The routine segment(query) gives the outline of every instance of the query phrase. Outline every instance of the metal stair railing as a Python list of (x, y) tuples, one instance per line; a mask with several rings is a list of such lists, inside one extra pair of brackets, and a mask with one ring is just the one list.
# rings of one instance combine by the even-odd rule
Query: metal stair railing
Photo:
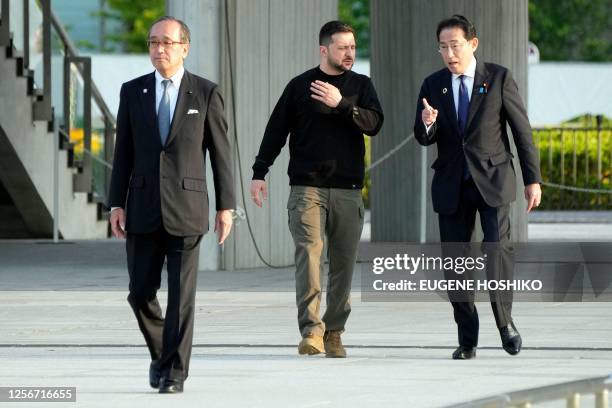
[[(87, 193), (89, 202), (97, 202), (99, 207), (98, 215), (101, 219), (104, 214), (106, 196), (110, 182), (111, 162), (114, 149), (114, 138), (116, 121), (91, 77), (91, 58), (80, 55), (63, 26), (52, 10), (51, 0), (0, 0), (0, 46), (8, 47), (7, 56), (17, 59), (18, 75), (28, 77), (29, 89), (33, 98), (33, 121), (38, 120), (47, 121), (49, 130), (55, 137), (59, 138), (59, 147), (68, 151), (68, 165), (77, 168), (73, 185), (74, 191)], [(42, 66), (36, 69), (42, 71), (42, 83), (36, 83), (30, 54), (31, 16), (34, 12), (42, 13), (41, 25), (38, 29), (41, 35), (42, 43)], [(63, 56), (63, 82), (62, 87), (63, 103), (52, 102), (52, 50), (59, 47)], [(103, 151), (97, 152), (92, 149), (92, 105), (100, 112), (102, 125), (99, 140), (103, 145)], [(72, 138), (72, 131), (76, 128), (83, 136), (79, 146), (80, 154), (74, 155), (75, 142)], [(12, 9), (22, 13), (24, 21), (11, 21), (11, 7), (22, 7), (22, 10)], [(16, 47), (13, 34), (19, 35), (23, 28), (23, 43)], [(79, 84), (82, 84), (82, 101), (77, 101)], [(56, 118), (54, 108), (62, 107), (63, 114)], [(77, 111), (77, 107), (83, 107), (82, 116)], [(31, 10), (33, 4), (38, 10)]]

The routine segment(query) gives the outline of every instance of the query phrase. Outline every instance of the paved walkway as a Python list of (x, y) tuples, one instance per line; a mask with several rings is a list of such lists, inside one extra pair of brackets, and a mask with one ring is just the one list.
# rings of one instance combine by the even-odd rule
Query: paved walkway
[[(612, 369), (612, 326), (609, 303), (515, 303), (514, 314), (526, 346), (517, 358), (502, 351), (488, 304), (479, 305), (481, 318), (481, 341), (477, 360), (462, 362), (449, 359), (457, 338), (449, 304), (441, 303), (361, 303), (358, 284), (354, 287), (353, 310), (344, 338), (350, 357), (344, 360), (297, 356), (296, 347), (300, 337), (296, 328), (292, 270), (266, 270), (199, 272), (195, 337), (190, 376), (183, 396), (158, 395), (147, 386), (148, 355), (126, 300), (126, 279), (123, 243), (108, 241), (57, 244), (14, 242), (0, 242), (0, 386), (77, 386), (77, 403), (52, 404), (53, 407), (179, 407), (203, 406), (208, 407), (438, 407), (507, 391), (608, 374)], [(27, 403), (0, 403), (4, 406), (31, 406)], [(159, 296), (165, 304), (165, 291)]]

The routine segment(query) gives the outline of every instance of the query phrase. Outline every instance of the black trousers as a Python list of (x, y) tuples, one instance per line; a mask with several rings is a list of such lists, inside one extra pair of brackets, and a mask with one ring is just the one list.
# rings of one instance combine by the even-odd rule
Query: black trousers
[[(128, 301), (134, 312), (140, 329), (144, 337), (152, 359), (160, 362), (162, 376), (175, 380), (183, 380), (187, 379), (193, 339), (194, 314), (199, 248), (199, 244), (202, 236), (181, 237), (170, 235), (163, 227), (153, 233), (141, 234), (128, 233), (126, 243), (129, 278), (129, 290)], [(162, 315), (162, 311), (156, 295), (161, 283), (161, 275), (165, 259), (167, 262), (168, 284), (168, 298), (165, 319)]]
[[(448, 243), (466, 243), (471, 241), (475, 226), (475, 217), (478, 210), (484, 236), (482, 248), (487, 257), (486, 262), (487, 279), (512, 279), (514, 267), (514, 253), (510, 241), (509, 204), (498, 207), (492, 207), (487, 205), (471, 177), (461, 185), (460, 199), (457, 210), (454, 214), (439, 214), (439, 222), (441, 241)], [(474, 304), (474, 291), (456, 291), (449, 294), (454, 313), (454, 318), (458, 328), (458, 343), (463, 346), (474, 347), (478, 345), (479, 320), (477, 310)], [(489, 291), (489, 295), (494, 316), (498, 329), (511, 323), (512, 292)], [(458, 276), (452, 271), (448, 271), (450, 275)], [(453, 245), (452, 249), (456, 250), (457, 246)]]

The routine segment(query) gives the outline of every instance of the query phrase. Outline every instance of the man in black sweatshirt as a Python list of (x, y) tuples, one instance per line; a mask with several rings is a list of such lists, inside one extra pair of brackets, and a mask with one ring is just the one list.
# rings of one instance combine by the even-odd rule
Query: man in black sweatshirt
[[(346, 352), (340, 339), (350, 312), (350, 291), (358, 244), (363, 226), (364, 209), (361, 194), (364, 176), (364, 135), (375, 136), (383, 124), (383, 113), (371, 80), (367, 77), (351, 71), (355, 57), (354, 29), (338, 21), (330, 21), (322, 27), (319, 35), (320, 65), (303, 73), (290, 81), (272, 112), (253, 169), (254, 173), (250, 191), (252, 200), (260, 207), (267, 196), (265, 175), (285, 144), (289, 134), (290, 161), (288, 171), (291, 187), (287, 208), (289, 212), (289, 227), (295, 243), (296, 281), (296, 297), (299, 327), (302, 337), (297, 350), (301, 354), (318, 354), (325, 351), (327, 357), (346, 357)], [(320, 317), (322, 254), (325, 236), (328, 244), (329, 268), (325, 315)]]

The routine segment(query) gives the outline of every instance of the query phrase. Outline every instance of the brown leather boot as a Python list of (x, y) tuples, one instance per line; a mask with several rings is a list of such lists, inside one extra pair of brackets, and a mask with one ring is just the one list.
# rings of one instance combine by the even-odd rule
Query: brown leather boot
[(303, 354), (312, 355), (319, 354), (325, 351), (322, 337), (317, 335), (312, 334), (308, 334), (304, 336), (298, 346), (298, 351), (300, 355), (305, 355)]
[(326, 331), (324, 337), (324, 345), (327, 358), (346, 358), (346, 351), (342, 343), (341, 338), (341, 331)]

